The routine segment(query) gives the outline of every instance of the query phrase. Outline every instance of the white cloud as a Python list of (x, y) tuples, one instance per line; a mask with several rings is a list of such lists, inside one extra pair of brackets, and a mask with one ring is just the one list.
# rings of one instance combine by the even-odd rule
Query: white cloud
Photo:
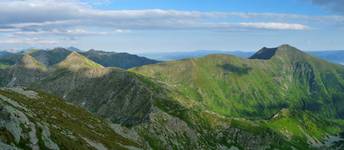
[(260, 22), (256, 23), (241, 23), (239, 24), (243, 27), (254, 28), (260, 29), (273, 30), (304, 30), (309, 29), (309, 27), (301, 24), (295, 24), (285, 23), (267, 22)]
[(29, 45), (38, 45), (36, 44), (43, 45), (53, 45), (58, 44), (61, 42), (56, 40), (51, 40), (35, 38), (24, 38), (26, 39), (18, 38), (7, 38), (9, 39), (1, 40), (0, 43), (3, 44), (12, 44)]
[[(5, 0), (0, 2), (0, 25), (4, 25), (25, 30), (50, 30), (50, 28), (60, 28), (86, 26), (96, 26), (114, 28), (126, 29), (130, 30), (135, 29), (191, 29), (195, 27), (208, 29), (211, 27), (217, 27), (213, 24), (222, 24), (212, 20), (221, 20), (221, 22), (234, 23), (230, 21), (236, 18), (246, 19), (257, 18), (263, 19), (266, 23), (266, 20), (283, 19), (287, 18), (292, 19), (304, 19), (306, 16), (286, 14), (260, 13), (242, 13), (220, 12), (181, 11), (173, 10), (150, 9), (148, 10), (104, 10), (96, 9), (84, 3), (74, 0), (70, 1), (64, 0), (60, 1), (50, 0), (17, 0), (9, 1)], [(207, 24), (211, 24), (211, 26), (204, 26)]]
[(108, 35), (108, 33), (106, 32), (95, 32), (87, 31), (83, 29), (69, 29), (65, 30), (59, 29), (51, 29), (53, 30), (44, 31), (46, 30), (40, 31), (22, 31), (14, 32), (14, 35), (19, 36), (23, 36), (40, 35), (54, 35), (71, 36), (84, 36), (101, 35)]
[(147, 10), (104, 10), (93, 8), (89, 3), (93, 1), (81, 2), (77, 0), (3, 0), (0, 3), (0, 32), (11, 33), (17, 35), (35, 36), (40, 35), (77, 36), (102, 35), (107, 35), (112, 33), (126, 33), (133, 30), (172, 30), (179, 29), (216, 30), (265, 30), (306, 30), (317, 24), (344, 24), (344, 16), (309, 16), (293, 14), (259, 13), (225, 12), (178, 11), (174, 10), (149, 9)]

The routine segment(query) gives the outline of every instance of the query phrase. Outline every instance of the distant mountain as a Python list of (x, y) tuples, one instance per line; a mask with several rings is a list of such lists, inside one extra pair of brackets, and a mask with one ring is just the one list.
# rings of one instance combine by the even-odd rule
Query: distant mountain
[(233, 55), (244, 58), (247, 58), (253, 54), (254, 52), (233, 51), (228, 51), (212, 50), (197, 50), (199, 51), (183, 52), (168, 52), (150, 53), (143, 53), (139, 55), (141, 55), (152, 59), (164, 61), (174, 60), (178, 60), (182, 59), (191, 58), (201, 57), (212, 54), (228, 54)]
[(93, 50), (89, 50), (89, 51), (81, 53), (82, 54), (88, 58), (106, 67), (117, 67), (126, 69), (143, 65), (150, 64), (158, 63), (158, 61), (139, 56), (126, 53), (105, 52), (103, 51)]
[(38, 61), (43, 64), (47, 66), (51, 66), (58, 63), (59, 62), (66, 58), (72, 51), (62, 48), (55, 48), (51, 50), (38, 50), (31, 53), (29, 54), (33, 57)]
[(2, 68), (6, 68), (12, 65), (13, 65), (19, 61), (22, 56), (22, 54), (20, 53), (14, 53), (2, 52), (2, 56), (0, 56), (0, 69)]
[[(143, 53), (140, 55), (157, 60), (165, 61), (178, 60), (190, 58), (204, 57), (205, 56), (213, 54), (227, 54), (232, 55), (243, 58), (247, 58), (253, 55), (255, 53), (253, 52), (247, 51), (249, 52), (243, 51), (229, 51), (209, 50), (199, 50), (201, 51), (183, 52), (170, 52), (162, 53)], [(312, 51), (306, 52), (313, 56), (326, 60), (330, 62), (341, 64), (344, 64), (344, 51), (336, 50), (331, 50), (327, 51)]]
[(6, 59), (3, 58), (6, 58), (11, 57), (12, 53), (5, 51), (0, 51), (0, 69), (3, 68), (4, 68), (8, 67), (11, 63)]
[(5, 51), (0, 51), (0, 58), (6, 56), (10, 55), (12, 53)]
[(314, 51), (309, 53), (312, 55), (318, 57), (322, 59), (324, 59), (331, 62), (336, 63), (343, 64), (344, 66), (344, 50), (339, 50), (335, 51)]
[(92, 50), (85, 52), (79, 52), (75, 50), (72, 51), (64, 48), (55, 48), (50, 50), (40, 50), (36, 49), (17, 53), (10, 54), (5, 57), (0, 57), (0, 64), (3, 64), (7, 66), (13, 65), (19, 61), (25, 54), (29, 54), (41, 63), (49, 67), (54, 65), (66, 58), (69, 54), (73, 52), (77, 52), (98, 63), (106, 67), (116, 67), (126, 69), (143, 65), (150, 64), (158, 63), (158, 61), (139, 56), (126, 53), (122, 53), (108, 52)]

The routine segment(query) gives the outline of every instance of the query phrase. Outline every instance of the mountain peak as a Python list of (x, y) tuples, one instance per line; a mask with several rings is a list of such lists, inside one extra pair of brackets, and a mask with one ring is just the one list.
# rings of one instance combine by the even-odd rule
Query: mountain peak
[(302, 52), (302, 51), (292, 46), (287, 44), (284, 44), (282, 45), (278, 47), (277, 46), (278, 51), (286, 51), (299, 53)]
[(261, 49), (249, 58), (250, 59), (260, 59), (267, 60), (273, 57), (275, 54), (278, 48), (270, 48), (264, 47)]
[(301, 55), (305, 54), (300, 50), (294, 47), (287, 44), (284, 44), (280, 46), (275, 48), (270, 48), (264, 47), (261, 49), (256, 53), (249, 58), (250, 59), (259, 59), (266, 60), (270, 59), (276, 55), (286, 55), (288, 56)]
[(69, 51), (67, 52), (71, 51), (65, 48), (60, 47), (56, 47), (56, 48), (51, 49), (51, 51), (65, 51), (63, 52)]
[(283, 44), (278, 47), (279, 48), (294, 48), (294, 47), (288, 44)]
[(103, 68), (103, 66), (99, 64), (98, 64), (82, 55), (77, 52), (74, 51), (70, 53), (64, 60), (57, 64), (57, 67), (60, 68), (66, 68), (70, 70), (75, 71), (82, 69), (102, 68)]
[(25, 54), (17, 64), (19, 66), (29, 69), (45, 70), (47, 69), (45, 65), (42, 64), (34, 58), (29, 54)]

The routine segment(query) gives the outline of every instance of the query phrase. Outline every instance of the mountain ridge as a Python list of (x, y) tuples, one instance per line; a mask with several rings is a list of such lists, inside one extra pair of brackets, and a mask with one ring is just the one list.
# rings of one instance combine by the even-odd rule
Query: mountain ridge
[[(249, 74), (251, 82), (255, 85), (259, 80), (271, 83), (272, 87), (275, 81), (271, 79), (277, 78), (270, 75), (263, 75), (269, 73), (274, 74), (278, 73), (271, 72), (280, 67), (287, 72), (297, 80), (297, 74), (302, 74), (299, 76), (308, 76), (306, 80), (313, 80), (311, 81), (300, 81), (303, 82), (312, 82), (307, 85), (301, 85), (307, 88), (315, 88), (312, 84), (316, 82), (319, 82), (317, 86), (321, 87), (322, 82), (316, 80), (323, 80), (321, 76), (316, 75), (314, 67), (317, 67), (324, 70), (320, 72), (327, 72), (327, 70), (334, 73), (343, 68), (337, 65), (330, 64), (307, 55), (299, 50), (295, 51), (295, 48), (283, 45), (277, 51), (279, 57), (274, 57), (267, 62), (254, 59), (242, 59), (230, 56), (210, 55), (202, 58), (168, 62), (156, 65), (145, 66), (132, 69), (135, 72), (137, 72), (147, 76), (173, 84), (183, 84), (179, 81), (185, 82), (186, 86), (181, 86), (180, 89), (188, 89), (192, 86), (199, 87), (203, 85), (205, 81), (207, 86), (215, 85), (210, 89), (204, 86), (204, 89), (210, 90), (209, 93), (215, 89), (221, 92), (214, 95), (225, 101), (227, 92), (220, 89), (229, 89), (220, 81), (225, 80), (235, 83), (237, 83), (241, 86), (234, 88), (257, 90), (265, 89), (267, 95), (269, 92), (266, 88), (257, 89), (253, 89), (234, 79), (247, 78)], [(291, 84), (288, 78), (284, 78), (277, 82), (283, 82), (280, 84), (290, 84), (290, 86), (295, 86), (295, 91), (299, 91), (298, 86)], [(190, 94), (193, 98), (202, 93), (193, 90)], [(339, 79), (338, 77), (333, 77), (341, 84), (343, 79)], [(233, 76), (233, 79), (227, 78), (227, 76)], [(154, 68), (158, 72), (154, 74)], [(325, 89), (322, 89), (324, 93), (326, 93)], [(254, 95), (252, 95), (252, 98), (256, 99)], [(283, 89), (287, 91), (291, 89)], [(206, 96), (208, 100), (209, 96), (203, 95)], [(233, 104), (226, 104), (229, 106)], [(197, 65), (201, 65), (198, 68)], [(169, 66), (169, 68), (163, 66)], [(261, 72), (263, 71), (267, 72), (267, 73)]]
[[(239, 58), (231, 55), (210, 55), (199, 58), (195, 58), (152, 64), (126, 70), (116, 68), (94, 67), (72, 71), (68, 67), (64, 68), (53, 67), (40, 78), (31, 78), (30, 75), (18, 77), (12, 86), (24, 86), (58, 96), (68, 102), (83, 108), (95, 115), (111, 122), (127, 128), (136, 133), (140, 139), (147, 143), (151, 149), (219, 149), (223, 148), (252, 149), (322, 149), (334, 146), (332, 141), (329, 145), (323, 144), (331, 140), (332, 136), (341, 139), (338, 135), (343, 132), (344, 123), (342, 122), (344, 109), (342, 105), (344, 101), (344, 68), (313, 57), (293, 48), (283, 46), (269, 60)], [(71, 57), (83, 62), (92, 61), (75, 53)], [(9, 71), (9, 76), (4, 85), (8, 85), (16, 76)], [(68, 66), (75, 61), (67, 61)]]
[(36, 49), (31, 51), (27, 51), (15, 53), (1, 57), (0, 58), (0, 64), (10, 66), (16, 64), (25, 54), (29, 54), (41, 63), (48, 67), (50, 67), (65, 59), (69, 54), (73, 52), (77, 52), (82, 55), (106, 67), (117, 67), (121, 68), (126, 69), (147, 64), (158, 63), (158, 61), (135, 55), (127, 53), (122, 53), (110, 52), (91, 50), (85, 52), (81, 51), (70, 50), (63, 48), (53, 48), (55, 49), (45, 50)]
[(102, 65), (98, 64), (95, 62), (90, 60), (84, 56), (78, 53), (73, 51), (73, 52), (69, 54), (66, 58), (54, 66), (54, 67), (58, 68), (62, 68), (71, 70), (72, 71), (76, 71), (82, 69), (100, 68), (104, 68)]

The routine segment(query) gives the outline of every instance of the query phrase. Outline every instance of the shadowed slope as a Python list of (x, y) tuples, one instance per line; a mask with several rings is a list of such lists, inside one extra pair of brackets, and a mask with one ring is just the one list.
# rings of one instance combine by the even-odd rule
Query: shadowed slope
[(265, 47), (263, 48), (256, 53), (252, 56), (251, 55), (250, 59), (269, 59), (274, 56), (277, 50), (277, 48), (267, 48)]
[(149, 64), (153, 64), (158, 63), (158, 61), (139, 56), (126, 53), (122, 53), (108, 52), (94, 50), (90, 50), (86, 52), (84, 52), (81, 54), (92, 60), (106, 67), (117, 67), (125, 69)]
[(7, 86), (17, 86), (26, 85), (41, 79), (46, 76), (48, 70), (47, 67), (36, 60), (30, 55), (26, 54), (14, 65), (7, 68), (1, 71), (4, 75), (2, 79), (3, 80), (3, 84)]
[(148, 86), (144, 85), (139, 76), (120, 69), (112, 68), (105, 68), (98, 64), (75, 52), (72, 52), (67, 58), (48, 70), (30, 55), (25, 55), (19, 63), (5, 70), (2, 70), (0, 75), (4, 78), (0, 79), (4, 86), (24, 86), (33, 87), (59, 96), (73, 103), (86, 108), (96, 114), (104, 117), (114, 122), (129, 125), (140, 123), (146, 121), (148, 118), (148, 114), (151, 110), (151, 105), (152, 93)]
[(37, 60), (43, 64), (47, 66), (51, 66), (56, 64), (65, 59), (72, 51), (66, 50), (68, 49), (60, 48), (55, 48), (51, 50), (39, 50), (31, 53), (32, 56)]

